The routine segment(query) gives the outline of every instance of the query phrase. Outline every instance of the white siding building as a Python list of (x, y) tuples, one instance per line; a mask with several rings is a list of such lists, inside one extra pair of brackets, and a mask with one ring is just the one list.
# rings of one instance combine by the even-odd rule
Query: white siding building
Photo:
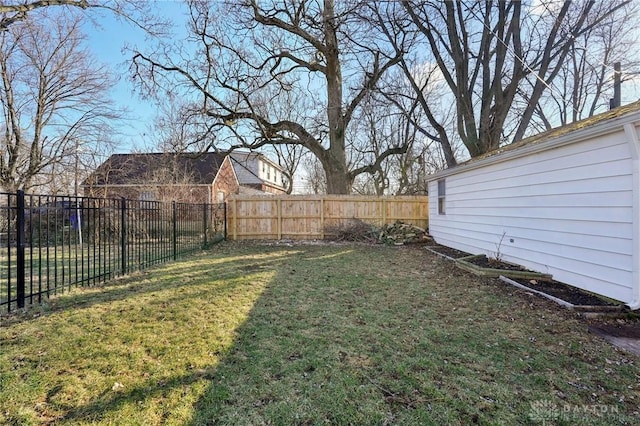
[(635, 103), (507, 146), (489, 154), (431, 176), (429, 184), (430, 212), (430, 233), (438, 243), (475, 254), (500, 255), (505, 259), (539, 272), (550, 273), (556, 280), (624, 302), (634, 309), (640, 308), (640, 103)]
[(277, 194), (286, 193), (284, 173), (282, 167), (261, 153), (251, 152), (235, 151), (230, 154), (231, 159), (239, 184), (244, 189), (254, 189), (263, 192)]

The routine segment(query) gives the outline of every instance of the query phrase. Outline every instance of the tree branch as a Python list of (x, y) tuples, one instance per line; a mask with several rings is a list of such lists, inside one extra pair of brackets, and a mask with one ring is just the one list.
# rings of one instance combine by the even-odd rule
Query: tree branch
[(353, 170), (349, 172), (349, 175), (352, 180), (360, 174), (364, 173), (368, 173), (372, 174), (379, 170), (383, 161), (389, 157), (395, 155), (399, 155), (404, 154), (407, 152), (409, 145), (405, 144), (401, 146), (391, 147), (385, 150), (385, 151), (378, 155), (374, 163), (369, 165), (360, 167)]
[(42, 0), (38, 1), (34, 1), (30, 3), (26, 2), (22, 4), (8, 5), (0, 5), (0, 14), (8, 14), (13, 13), (13, 15), (0, 19), (0, 31), (4, 31), (8, 29), (8, 27), (18, 21), (26, 19), (28, 12), (41, 8), (52, 6), (71, 6), (85, 9), (89, 7), (96, 7), (96, 5), (91, 5), (85, 0)]
[(293, 25), (274, 17), (266, 16), (262, 14), (260, 9), (256, 0), (251, 0), (251, 4), (254, 14), (254, 19), (259, 23), (268, 26), (279, 28), (284, 30), (303, 39), (312, 45), (316, 49), (326, 55), (326, 46), (319, 41), (319, 39), (308, 33), (299, 26)]

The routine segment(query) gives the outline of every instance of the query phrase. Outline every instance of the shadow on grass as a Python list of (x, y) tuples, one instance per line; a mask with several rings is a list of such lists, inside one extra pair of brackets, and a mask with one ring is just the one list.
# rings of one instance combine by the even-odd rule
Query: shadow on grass
[[(205, 276), (209, 276), (213, 279), (222, 279), (233, 278), (239, 273), (261, 270), (268, 267), (272, 263), (281, 261), (276, 256), (259, 261), (255, 259), (234, 259), (222, 260), (212, 265), (208, 256), (217, 254), (212, 249), (195, 255), (195, 261), (187, 258), (150, 267), (142, 271), (138, 271), (94, 286), (79, 287), (70, 289), (53, 296), (40, 307), (35, 306), (29, 307), (26, 311), (5, 314), (0, 318), (5, 326), (29, 320), (35, 317), (45, 317), (69, 309), (84, 309), (101, 304), (110, 304), (117, 301), (124, 301), (132, 297), (164, 291), (169, 287), (187, 286)], [(159, 280), (152, 277), (164, 276)]]
[[(137, 381), (112, 390), (110, 382), (101, 382), (102, 391), (83, 404), (72, 404), (56, 400), (55, 392), (47, 397), (47, 403), (57, 406), (61, 413), (57, 419), (64, 423), (90, 420), (112, 422), (136, 404), (155, 404), (154, 415), (167, 418), (159, 422), (143, 416), (129, 421), (156, 424), (170, 421), (172, 409), (185, 402), (173, 395), (189, 387), (205, 388), (207, 383), (213, 378), (218, 359), (224, 354), (236, 334), (233, 316), (228, 314), (227, 310), (234, 310), (234, 303), (252, 303), (251, 294), (261, 294), (260, 281), (273, 275), (294, 256), (299, 255), (298, 251), (278, 249), (267, 254), (260, 251), (245, 252), (240, 256), (220, 256), (215, 259), (202, 258), (184, 265), (179, 264), (167, 265), (143, 275), (163, 277), (156, 281), (144, 281), (131, 285), (136, 288), (114, 288), (100, 295), (100, 300), (87, 299), (87, 306), (105, 305), (112, 313), (120, 307), (124, 316), (136, 315), (144, 324), (123, 323), (114, 334), (114, 346), (105, 350), (118, 352), (118, 339), (129, 339), (121, 328), (133, 326), (153, 327), (154, 322), (158, 324), (166, 321), (168, 316), (170, 321), (184, 321), (186, 317), (198, 317), (198, 310), (205, 310), (209, 321), (224, 321), (223, 325), (213, 333), (214, 339), (229, 339), (229, 344), (211, 340), (209, 364), (203, 365), (191, 360), (196, 354), (188, 351), (175, 360), (168, 371), (138, 372)], [(157, 339), (167, 341), (156, 348), (138, 335), (129, 343), (136, 347), (146, 347), (145, 357), (162, 361), (165, 353), (177, 349), (173, 345), (197, 352), (203, 349), (197, 345), (190, 345), (188, 341), (200, 338), (197, 323), (191, 318), (189, 323), (177, 322), (177, 328), (168, 333), (158, 332)], [(129, 311), (126, 303), (129, 298), (138, 302)], [(225, 311), (216, 316), (216, 306)], [(170, 293), (162, 294), (168, 287), (172, 288)], [(186, 362), (193, 365), (185, 366), (179, 362)], [(187, 405), (186, 409), (191, 414), (191, 406)], [(113, 364), (113, 355), (108, 362)]]
[[(301, 347), (277, 347), (281, 326), (296, 334), (295, 325), (303, 304), (315, 311), (319, 305), (311, 299), (316, 295), (304, 296), (305, 288), (316, 283), (319, 274), (328, 280), (339, 271), (331, 270), (331, 264), (338, 256), (346, 256), (350, 250), (344, 250), (327, 259), (328, 264), (318, 263), (317, 254), (314, 250), (300, 249), (284, 251), (280, 248), (269, 249), (270, 254), (258, 247), (244, 259), (230, 258), (218, 263), (222, 269), (217, 276), (224, 276), (224, 285), (213, 294), (209, 292), (208, 297), (228, 298), (237, 290), (235, 280), (245, 274), (267, 271), (273, 275), (251, 308), (245, 321), (235, 330), (233, 342), (217, 354), (219, 362), (159, 381), (156, 377), (131, 388), (124, 387), (116, 392), (108, 388), (87, 404), (70, 407), (60, 419), (63, 423), (84, 420), (98, 421), (113, 418), (109, 417), (136, 401), (146, 401), (156, 398), (166, 398), (174, 392), (192, 386), (202, 386), (199, 400), (193, 402), (193, 424), (210, 424), (219, 416), (208, 403), (212, 395), (220, 396), (218, 383), (225, 380), (225, 375), (234, 374), (234, 383), (250, 378), (228, 367), (250, 368), (254, 356), (247, 353), (256, 345), (261, 357), (275, 350), (273, 361), (279, 362), (284, 355), (287, 363), (301, 360), (302, 354), (312, 349)], [(199, 298), (205, 296), (205, 289), (174, 297), (191, 299), (180, 303), (196, 303)], [(248, 394), (242, 398), (251, 405), (255, 402)], [(246, 383), (251, 386), (253, 380), (260, 380), (261, 374), (259, 373)], [(171, 304), (178, 301), (173, 299), (163, 299), (162, 304)], [(304, 368), (309, 372), (316, 368), (307, 364)], [(270, 341), (271, 347), (264, 347), (265, 339)], [(323, 356), (322, 351), (317, 348), (319, 356)], [(188, 283), (181, 283), (180, 286), (188, 287)], [(266, 375), (272, 373), (261, 369)], [(260, 358), (260, 365), (266, 360)], [(287, 317), (288, 321), (280, 322)], [(276, 322), (282, 323), (276, 327)]]
[[(483, 282), (422, 251), (377, 247), (366, 248), (309, 246), (290, 248), (253, 246), (230, 252), (213, 261), (163, 267), (158, 281), (140, 283), (140, 307), (149, 326), (164, 321), (158, 315), (173, 314), (178, 321), (185, 306), (198, 306), (187, 313), (191, 322), (171, 324), (152, 337), (162, 340), (145, 358), (153, 366), (170, 349), (188, 350), (166, 370), (143, 370), (136, 381), (115, 390), (103, 379), (100, 390), (83, 403), (58, 401), (60, 423), (102, 422), (116, 424), (130, 414), (128, 424), (412, 424), (528, 424), (532, 400), (559, 403), (556, 393), (575, 406), (588, 404), (598, 392), (597, 404), (614, 406), (628, 385), (635, 385), (636, 367), (623, 364), (613, 351), (576, 333), (579, 327), (565, 316), (525, 302), (521, 309), (522, 295), (509, 293), (495, 283)], [(237, 321), (221, 326), (227, 334), (203, 333), (198, 321), (224, 321), (225, 315), (211, 315), (211, 309), (230, 309), (241, 302), (246, 308)], [(122, 305), (128, 289), (124, 287), (104, 296)], [(182, 290), (163, 298), (147, 298), (169, 286)], [(598, 418), (575, 418), (583, 424), (608, 424)], [(214, 289), (206, 290), (207, 277), (221, 278)], [(143, 340), (117, 350), (130, 350), (150, 344)], [(603, 352), (609, 361), (604, 369), (597, 364)], [(635, 404), (622, 407), (621, 421), (630, 419), (625, 412)], [(188, 340), (205, 339), (201, 344), (189, 344)], [(38, 357), (27, 360), (37, 367)], [(576, 376), (584, 378), (576, 388)], [(212, 352), (207, 358), (197, 352)]]
[[(374, 247), (364, 249), (335, 248), (331, 250), (309, 248), (278, 269), (278, 273), (254, 305), (246, 322), (237, 331), (236, 340), (215, 369), (209, 385), (195, 405), (191, 426), (215, 424), (436, 424), (532, 424), (532, 402), (540, 401), (577, 406), (594, 404), (593, 389), (599, 389), (597, 403), (620, 411), (620, 422), (632, 420), (625, 407), (613, 396), (625, 390), (616, 380), (605, 383), (607, 375), (593, 368), (593, 359), (587, 355), (592, 348), (571, 320), (566, 327), (552, 325), (552, 334), (539, 328), (567, 320), (563, 313), (546, 312), (544, 306), (535, 306), (521, 312), (512, 312), (521, 295), (502, 294), (499, 284), (474, 278), (423, 252)], [(612, 419), (587, 414), (567, 419), (585, 424), (610, 424)], [(569, 348), (558, 345), (559, 338), (581, 343), (584, 354), (577, 355)], [(578, 392), (569, 385), (575, 375), (592, 378)], [(618, 378), (631, 372), (622, 366)], [(555, 397), (558, 391), (565, 400)]]
[[(191, 425), (228, 424), (371, 424), (403, 423), (427, 424), (430, 418), (427, 410), (415, 410), (427, 401), (430, 393), (438, 391), (428, 386), (421, 390), (412, 377), (413, 369), (430, 367), (419, 363), (416, 346), (406, 355), (396, 344), (411, 308), (411, 293), (416, 287), (402, 289), (398, 292), (389, 286), (389, 280), (379, 274), (388, 266), (395, 270), (399, 266), (391, 259), (379, 260), (383, 266), (370, 264), (379, 256), (394, 254), (389, 249), (372, 247), (364, 250), (347, 247), (328, 249), (310, 247), (282, 267), (254, 305), (247, 320), (237, 331), (237, 338), (213, 372), (209, 385), (195, 405)], [(412, 277), (405, 277), (393, 282), (399, 284)]]

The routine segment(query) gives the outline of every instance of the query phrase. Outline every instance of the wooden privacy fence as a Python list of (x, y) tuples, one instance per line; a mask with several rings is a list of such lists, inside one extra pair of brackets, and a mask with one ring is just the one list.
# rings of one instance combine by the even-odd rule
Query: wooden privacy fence
[(279, 195), (277, 196), (234, 196), (229, 199), (227, 204), (228, 238), (235, 240), (250, 239), (324, 239), (326, 227), (339, 225), (355, 218), (371, 224), (379, 226), (400, 221), (424, 228), (428, 228), (428, 196), (399, 196), (391, 197), (323, 195), (315, 196)]

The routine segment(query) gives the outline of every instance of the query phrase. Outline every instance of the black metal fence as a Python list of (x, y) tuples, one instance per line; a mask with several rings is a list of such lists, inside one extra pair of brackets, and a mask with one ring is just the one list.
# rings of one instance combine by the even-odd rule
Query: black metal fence
[(226, 237), (226, 210), (224, 204), (194, 204), (65, 196), (32, 195), (19, 191), (15, 193), (0, 193), (0, 313), (11, 311), (29, 304), (41, 303), (43, 299), (78, 286), (87, 286), (160, 263), (176, 259), (181, 255), (201, 249)]

